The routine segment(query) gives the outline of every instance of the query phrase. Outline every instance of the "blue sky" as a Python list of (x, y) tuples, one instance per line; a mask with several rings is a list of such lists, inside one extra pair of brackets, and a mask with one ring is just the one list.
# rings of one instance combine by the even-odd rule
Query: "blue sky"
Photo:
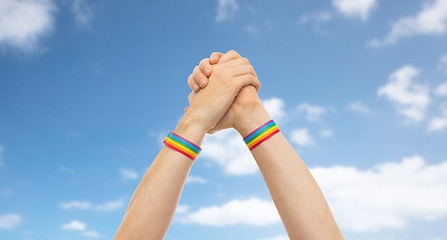
[[(187, 77), (198, 62), (213, 52), (234, 49), (250, 60), (262, 84), (260, 95), (272, 117), (311, 170), (322, 189), (346, 239), (400, 239), (445, 240), (447, 235), (443, 228), (447, 223), (447, 39), (447, 0), (406, 1), (356, 0), (301, 1), (243, 0), (180, 1), (22, 0), (1, 0), (0, 9), (0, 239), (111, 239), (120, 223), (129, 200), (140, 179), (162, 146), (162, 140), (169, 130), (173, 130), (187, 105)], [(252, 157), (235, 131), (227, 130), (206, 137), (202, 146), (204, 150), (194, 164), (166, 239), (231, 239), (276, 240), (288, 239), (261, 175)], [(210, 213), (211, 207), (218, 211), (217, 217)]]

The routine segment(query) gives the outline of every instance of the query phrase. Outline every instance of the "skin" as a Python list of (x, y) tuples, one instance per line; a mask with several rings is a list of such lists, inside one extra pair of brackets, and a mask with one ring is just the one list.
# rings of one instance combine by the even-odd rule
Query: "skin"
[[(250, 85), (243, 87), (238, 94), (235, 100), (223, 117), (216, 125), (214, 128), (210, 129), (207, 133), (211, 134), (224, 129), (231, 128), (240, 129), (248, 119), (241, 119), (239, 114), (235, 114), (235, 112), (240, 112), (249, 111), (251, 106), (262, 104), (258, 96), (257, 92), (259, 92), (260, 86), (260, 82), (259, 85), (254, 86)], [(224, 55), (218, 52), (212, 53), (210, 58), (204, 59), (200, 62), (199, 66), (195, 67), (192, 74), (188, 77), (188, 83), (193, 90), (188, 97), (190, 103), (195, 97), (200, 89), (206, 87), (209, 81), (208, 77), (212, 74), (214, 68), (233, 59), (238, 59), (245, 64), (249, 64), (248, 59), (241, 57), (236, 51), (230, 51)], [(257, 79), (257, 74), (253, 71)], [(185, 112), (189, 109), (188, 108), (185, 108)], [(215, 64), (212, 67), (211, 64)]]
[[(142, 240), (163, 239), (167, 233), (178, 203), (185, 181), (194, 162), (187, 157), (168, 147), (164, 146), (154, 160), (142, 179), (132, 197), (122, 222), (115, 235), (114, 240)], [(244, 60), (233, 50), (221, 56), (229, 61), (213, 67), (213, 74), (209, 79), (206, 89), (202, 89), (191, 101), (190, 108), (184, 115), (175, 129), (175, 133), (200, 146), (206, 133), (217, 126), (235, 100), (237, 95), (243, 87), (249, 85), (259, 88), (260, 84), (256, 77), (253, 67)]]
[[(243, 137), (270, 119), (268, 114), (258, 96), (260, 85), (253, 68), (248, 61), (235, 52), (231, 51), (225, 54), (214, 53), (211, 58), (203, 61), (194, 71), (188, 81), (194, 91), (189, 97), (190, 107), (185, 110), (185, 114), (180, 121), (174, 132), (200, 146), (206, 133), (213, 133), (222, 129), (234, 127)], [(312, 176), (303, 162), (280, 132), (254, 149), (252, 153), (262, 173), (289, 236), (291, 240), (300, 239), (344, 239), (334, 220), (324, 197)], [(118, 229), (114, 239), (163, 239), (167, 232), (176, 208), (185, 182), (193, 163), (190, 159), (170, 148), (164, 146), (154, 160), (135, 191), (130, 202), (122, 222)], [(198, 80), (206, 76), (205, 83), (200, 86)], [(209, 67), (208, 73), (205, 67)]]
[[(318, 185), (305, 164), (281, 132), (254, 148), (251, 152), (259, 167), (288, 235), (291, 240), (300, 239), (344, 239), (333, 217), (329, 207)], [(271, 119), (258, 96), (257, 89), (251, 86), (245, 86), (239, 93), (234, 102), (220, 122), (210, 132), (214, 132), (227, 127), (234, 127), (243, 138), (258, 127)], [(193, 90), (189, 99), (192, 103), (196, 96), (214, 82), (212, 76), (215, 68), (228, 60), (220, 53), (213, 53), (210, 58), (202, 60), (187, 82)], [(191, 111), (187, 107), (184, 112)]]

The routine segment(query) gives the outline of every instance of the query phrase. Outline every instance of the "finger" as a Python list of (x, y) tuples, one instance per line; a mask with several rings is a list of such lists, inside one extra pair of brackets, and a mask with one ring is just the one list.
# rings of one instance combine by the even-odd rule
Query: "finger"
[(193, 78), (193, 74), (191, 74), (190, 76), (189, 74), (188, 80), (188, 84), (193, 91), (198, 92), (200, 89), (199, 85), (195, 82)]
[(208, 79), (202, 72), (199, 68), (200, 67), (196, 66), (193, 71), (193, 80), (194, 80), (196, 84), (202, 88), (206, 87), (207, 83), (208, 83)]
[(216, 64), (224, 54), (219, 52), (213, 52), (210, 56), (210, 64)]
[(243, 87), (248, 85), (252, 85), (253, 86), (259, 91), (261, 83), (260, 83), (258, 79), (251, 74), (244, 74), (246, 75), (242, 75), (235, 77), (235, 83), (234, 85), (237, 91), (239, 91)]
[(188, 96), (188, 102), (191, 103), (192, 94), (191, 92)]
[(226, 53), (220, 58), (219, 63), (223, 63), (234, 59), (241, 58), (241, 54), (240, 56), (236, 51), (232, 50), (231, 50)]
[(248, 74), (252, 74), (255, 77), (257, 77), (253, 67), (252, 65), (240, 65), (236, 66), (233, 67), (229, 68), (228, 69), (228, 70), (232, 76), (236, 77), (242, 75)]
[(185, 107), (184, 110), (184, 112), (187, 112), (189, 108), (190, 107)]
[(193, 92), (195, 91), (191, 92), (188, 96), (188, 100), (191, 106), (191, 103), (195, 97), (197, 93), (198, 92)]
[(234, 59), (222, 64), (223, 65), (219, 65), (219, 67), (232, 68), (238, 68), (234, 70), (237, 75), (233, 75), (233, 76), (237, 76), (242, 75), (247, 73), (251, 73), (254, 75), (252, 76), (258, 77), (255, 70), (251, 64), (250, 66), (250, 61), (247, 60), (249, 59), (243, 58), (237, 58), (239, 59)]
[(233, 59), (226, 62), (221, 65), (218, 66), (220, 67), (235, 67), (241, 65), (250, 65), (250, 63), (248, 59), (246, 58), (235, 58), (237, 59)]
[(199, 64), (199, 68), (203, 74), (207, 77), (209, 77), (211, 74), (212, 69), (211, 66), (210, 62), (210, 58), (206, 58), (202, 60)]
[[(247, 68), (255, 77), (257, 77), (257, 75), (254, 69), (247, 58), (237, 58), (239, 59), (234, 59), (222, 64), (223, 65), (219, 65), (219, 67), (225, 67), (232, 68), (241, 66), (245, 65), (252, 66)], [(238, 75), (241, 75), (245, 74), (245, 72), (241, 72), (243, 73), (239, 73)], [(241, 71), (243, 71), (244, 67)], [(234, 75), (232, 76), (238, 76), (236, 75)]]

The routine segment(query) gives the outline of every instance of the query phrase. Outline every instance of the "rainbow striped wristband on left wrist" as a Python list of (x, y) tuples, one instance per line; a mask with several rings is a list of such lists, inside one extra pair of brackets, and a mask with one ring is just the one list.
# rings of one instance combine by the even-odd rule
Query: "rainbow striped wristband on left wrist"
[(280, 131), (278, 127), (274, 121), (270, 120), (253, 131), (245, 137), (243, 139), (250, 151), (257, 147), (259, 145), (277, 133), (281, 132)]
[(184, 138), (170, 131), (169, 132), (163, 142), (165, 145), (178, 152), (184, 155), (194, 161), (195, 160), (202, 149), (200, 147)]

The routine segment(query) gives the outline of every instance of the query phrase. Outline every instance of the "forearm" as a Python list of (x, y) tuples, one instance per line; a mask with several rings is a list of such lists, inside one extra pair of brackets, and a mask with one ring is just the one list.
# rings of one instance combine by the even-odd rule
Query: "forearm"
[[(123, 220), (116, 234), (114, 239), (130, 239), (134, 240), (141, 239), (149, 240), (156, 239), (163, 239), (168, 230), (180, 198), (183, 187), (190, 170), (193, 164), (193, 160), (166, 146), (163, 147), (143, 177), (132, 198)], [(185, 114), (174, 132), (200, 146), (206, 132), (188, 120)]]
[[(289, 236), (291, 240), (298, 239), (344, 239), (337, 226), (324, 197), (318, 186), (307, 167), (293, 148), (286, 139), (281, 132), (276, 134), (251, 151), (260, 169)], [(270, 118), (262, 105), (251, 112), (246, 116), (251, 116), (249, 120), (238, 129), (239, 133), (244, 137), (252, 131), (270, 119)]]

